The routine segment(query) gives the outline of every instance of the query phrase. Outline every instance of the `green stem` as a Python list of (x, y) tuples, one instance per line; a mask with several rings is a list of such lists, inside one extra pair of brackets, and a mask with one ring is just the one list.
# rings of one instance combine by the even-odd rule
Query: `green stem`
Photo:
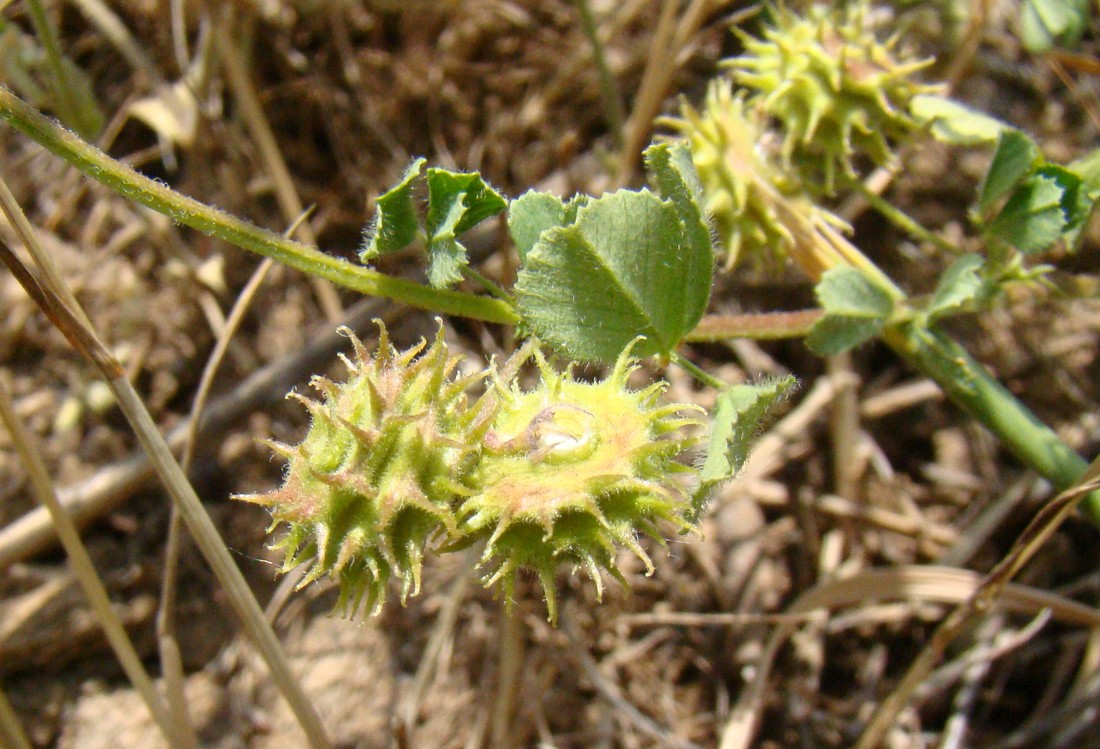
[(51, 102), (61, 120), (73, 127), (86, 137), (91, 137), (97, 134), (101, 123), (98, 112), (86, 112), (82, 106), (89, 103), (88, 98), (80, 95), (77, 83), (72, 80), (72, 73), (65, 67), (63, 54), (57, 32), (46, 12), (41, 0), (28, 0), (27, 9), (37, 36), (44, 49), (53, 84), (50, 88)]
[(0, 118), (87, 175), (127, 198), (161, 213), (180, 223), (314, 276), (326, 279), (360, 293), (382, 297), (435, 312), (506, 324), (515, 324), (519, 319), (511, 306), (502, 301), (461, 292), (434, 289), (408, 280), (391, 277), (326, 254), (196, 201), (144, 176), (92, 146), (32, 108), (4, 87), (0, 85)]
[(673, 351), (671, 356), (672, 361), (684, 369), (702, 383), (717, 390), (722, 391), (726, 390), (728, 386), (724, 382), (703, 370), (696, 365), (677, 351)]
[(500, 285), (471, 266), (466, 266), (463, 271), (471, 278), (482, 286), (488, 293), (510, 305), (510, 307), (513, 303), (513, 299)]
[[(881, 337), (913, 366), (936, 381), (954, 402), (989, 428), (1018, 459), (1051, 482), (1059, 492), (1071, 487), (1080, 479), (1088, 464), (1021, 403), (959, 344), (940, 332), (901, 324), (887, 326)], [(1082, 501), (1081, 510), (1095, 524), (1100, 525), (1100, 492), (1093, 492)]]
[(856, 190), (868, 203), (875, 210), (896, 226), (917, 240), (931, 244), (950, 256), (955, 257), (963, 254), (963, 250), (927, 229), (902, 211), (891, 204), (876, 193), (866, 187), (862, 181), (855, 179), (846, 179), (846, 184)]
[[(900, 321), (886, 326), (880, 336), (914, 367), (934, 380), (955, 403), (993, 432), (1019, 460), (1051, 482), (1060, 491), (1075, 484), (1086, 468), (1086, 462), (1022, 404), (961, 346), (941, 333)], [(811, 249), (825, 261), (824, 268), (835, 267), (834, 256), (859, 268), (894, 298), (896, 307), (902, 305), (906, 298), (904, 292), (855, 246), (826, 223), (809, 225), (792, 212), (786, 224), (799, 227), (798, 245)], [(1100, 492), (1095, 492), (1083, 499), (1081, 510), (1095, 525), (1100, 526)], [(808, 251), (795, 259), (812, 256)], [(821, 272), (809, 274), (819, 279)], [(819, 264), (813, 270), (822, 271)]]
[(619, 89), (606, 58), (605, 50), (587, 0), (574, 0), (580, 17), (582, 27), (592, 46), (594, 60), (597, 70), (601, 95), (610, 130), (616, 146), (621, 147), (623, 142), (623, 134), (626, 118)]

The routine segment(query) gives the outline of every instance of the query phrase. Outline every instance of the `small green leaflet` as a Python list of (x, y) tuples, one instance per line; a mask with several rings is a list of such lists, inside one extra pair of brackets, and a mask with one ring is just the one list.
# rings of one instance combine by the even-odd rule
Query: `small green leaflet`
[(687, 251), (681, 254), (681, 262), (685, 264), (681, 278), (693, 285), (684, 296), (693, 305), (683, 307), (683, 323), (685, 333), (691, 330), (704, 314), (712, 285), (714, 259), (711, 229), (702, 208), (706, 201), (702, 186), (692, 160), (691, 148), (683, 144), (673, 147), (666, 145), (649, 147), (645, 153), (646, 163), (661, 195), (672, 204), (685, 229)]
[(380, 256), (400, 250), (412, 243), (420, 229), (412, 194), (415, 183), (427, 159), (419, 158), (413, 161), (403, 174), (398, 184), (376, 199), (376, 214), (366, 232), (364, 249), (360, 252), (360, 261), (366, 263)]
[(462, 271), (468, 264), (466, 249), (456, 238), (482, 221), (500, 213), (507, 208), (507, 202), (476, 173), (457, 173), (431, 167), (427, 177), (429, 200), (427, 219), (429, 260), (428, 279), (432, 286), (441, 289), (462, 280)]
[(972, 146), (995, 142), (1001, 133), (1008, 126), (998, 120), (946, 97), (927, 94), (914, 96), (910, 104), (910, 113), (921, 125), (928, 125), (932, 134), (937, 140), (951, 145)]
[(929, 323), (944, 317), (964, 311), (986, 292), (986, 284), (980, 273), (984, 261), (982, 257), (976, 254), (965, 254), (958, 258), (941, 276), (931, 301), (924, 311)]
[[(426, 179), (420, 177), (425, 159), (414, 160), (397, 185), (378, 198), (376, 215), (367, 233), (365, 247), (360, 256), (361, 261), (368, 262), (383, 255), (401, 250), (419, 237), (424, 237), (429, 255), (428, 278), (432, 286), (440, 288), (454, 284), (462, 279), (462, 271), (469, 264), (466, 249), (457, 238), (484, 220), (500, 213), (507, 208), (507, 201), (476, 173), (461, 173), (435, 168), (428, 169)], [(428, 202), (425, 229), (417, 212), (414, 195), (424, 182), (427, 186)]]
[(989, 169), (983, 182), (979, 204), (979, 210), (982, 217), (987, 216), (994, 203), (1013, 189), (1028, 175), (1042, 163), (1042, 157), (1036, 144), (1026, 135), (1018, 130), (1007, 128), (1001, 132)]
[(815, 288), (815, 294), (825, 313), (812, 327), (805, 341), (811, 350), (822, 356), (834, 355), (854, 347), (874, 337), (881, 329), (893, 310), (893, 300), (889, 294), (871, 281), (857, 268), (850, 266), (838, 266), (827, 271)]
[(1081, 179), (1090, 199), (1095, 200), (1100, 197), (1100, 147), (1079, 158), (1066, 166)]
[[(1089, 163), (1072, 165), (1068, 168), (1046, 162), (1035, 143), (1026, 135), (1016, 129), (1006, 129), (999, 136), (993, 158), (983, 184), (979, 201), (979, 215), (985, 223), (984, 231), (987, 236), (1015, 247), (1025, 254), (1043, 251), (1062, 238), (1072, 246), (1092, 207), (1097, 192), (1088, 181)], [(994, 210), (1003, 199), (999, 212)]]
[[(434, 235), (439, 231), (453, 231), (456, 236), (471, 229), (482, 221), (500, 213), (507, 208), (507, 201), (481, 178), (479, 172), (459, 173), (437, 168), (429, 168), (427, 179), (429, 192), (428, 227), (430, 235)], [(460, 205), (456, 220), (450, 220), (455, 205)]]
[(1015, 247), (1025, 254), (1043, 251), (1079, 228), (1087, 217), (1092, 204), (1086, 187), (1078, 176), (1066, 168), (1047, 163), (1036, 170), (1016, 187), (1000, 212), (985, 228), (988, 234)]
[(559, 197), (550, 193), (530, 190), (512, 201), (508, 209), (508, 227), (516, 248), (521, 266), (525, 262), (528, 254), (544, 231), (555, 226), (562, 226), (566, 224), (565, 205)]
[(700, 468), (701, 484), (694, 497), (693, 508), (696, 518), (701, 512), (713, 488), (737, 475), (745, 465), (753, 445), (753, 440), (760, 431), (762, 422), (774, 404), (790, 395), (798, 385), (794, 376), (789, 376), (735, 386), (719, 394), (711, 414), (711, 428), (707, 443), (707, 452)]
[(1077, 45), (1088, 25), (1089, 0), (1024, 0), (1020, 12), (1019, 28), (1021, 40), (1028, 51), (1035, 54), (1044, 53), (1056, 46), (1071, 48)]
[[(465, 247), (457, 241), (459, 230), (459, 224), (466, 215), (461, 193), (450, 196), (445, 214), (433, 216), (431, 209), (428, 217), (431, 234), (428, 242), (429, 262), (427, 273), (429, 283), (436, 288), (445, 288), (461, 280), (463, 268), (468, 264), (468, 260)], [(432, 202), (432, 208), (438, 208), (441, 201)]]
[[(515, 289), (521, 317), (531, 330), (561, 353), (578, 360), (612, 362), (635, 337), (646, 337), (636, 350), (638, 355), (669, 354), (702, 316), (709, 297), (714, 262), (709, 230), (697, 202), (698, 188), (686, 144), (658, 144), (646, 150), (647, 161), (661, 197), (647, 190), (620, 191), (581, 202), (572, 218), (567, 204), (560, 214), (550, 200), (531, 193), (514, 202), (509, 221), (523, 261)], [(539, 226), (546, 226), (526, 249)]]
[(525, 263), (528, 254), (543, 232), (552, 227), (569, 225), (575, 222), (577, 211), (590, 198), (585, 195), (578, 195), (566, 203), (551, 193), (530, 190), (511, 202), (508, 209), (508, 227), (516, 247), (521, 266)]

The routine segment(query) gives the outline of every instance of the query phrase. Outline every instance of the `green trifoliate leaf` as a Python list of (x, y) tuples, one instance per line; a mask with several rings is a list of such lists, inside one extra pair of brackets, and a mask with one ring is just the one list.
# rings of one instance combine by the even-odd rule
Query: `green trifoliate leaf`
[[(428, 169), (426, 179), (422, 175), (425, 159), (419, 157), (408, 167), (398, 184), (378, 198), (376, 215), (366, 233), (365, 247), (359, 257), (364, 262), (400, 250), (412, 243), (419, 236), (425, 238), (429, 255), (428, 278), (433, 287), (444, 287), (461, 280), (463, 270), (468, 263), (466, 249), (457, 238), (484, 220), (503, 211), (508, 203), (476, 173), (460, 173), (434, 168)], [(417, 209), (415, 195), (427, 185), (428, 202), (425, 229)]]
[[(644, 189), (640, 191), (619, 191), (587, 202), (578, 209), (574, 224), (545, 230), (529, 253), (517, 280), (516, 291), (521, 317), (538, 336), (572, 359), (611, 362), (637, 336), (646, 338), (635, 350), (638, 355), (669, 354), (703, 313), (698, 296), (707, 292), (695, 275), (703, 272), (700, 263), (685, 258), (695, 251), (674, 205)], [(709, 265), (705, 269), (708, 287), (711, 270)]]
[(850, 266), (838, 266), (827, 271), (815, 288), (815, 293), (825, 314), (812, 328), (806, 340), (808, 346), (816, 353), (823, 355), (834, 355), (854, 347), (872, 338), (878, 333), (893, 310), (893, 300), (889, 294), (871, 281), (859, 270)]
[(550, 196), (531, 192), (512, 203), (509, 223), (523, 263), (516, 284), (517, 301), (524, 323), (541, 338), (572, 359), (612, 361), (639, 335), (646, 339), (635, 350), (638, 355), (669, 354), (688, 331), (694, 328), (705, 311), (713, 275), (713, 252), (710, 232), (701, 207), (701, 191), (687, 147), (662, 144), (646, 150), (647, 162), (662, 198), (647, 190), (617, 192), (598, 198), (579, 197), (565, 204)]
[(765, 417), (774, 404), (790, 395), (797, 386), (797, 379), (789, 376), (736, 386), (719, 394), (711, 415), (712, 421), (707, 443), (706, 455), (699, 470), (701, 483), (693, 501), (695, 514), (700, 513), (711, 490), (717, 485), (736, 476), (744, 466)]
[(376, 214), (366, 233), (364, 249), (360, 252), (360, 260), (365, 263), (383, 255), (400, 250), (412, 243), (420, 229), (420, 225), (413, 199), (413, 191), (426, 159), (418, 158), (413, 161), (403, 174), (399, 183), (378, 198), (376, 202)]
[(931, 301), (925, 311), (929, 322), (963, 311), (982, 296), (985, 291), (985, 284), (980, 272), (984, 260), (977, 254), (967, 254), (960, 257), (948, 268), (940, 279)]
[(1055, 165), (1046, 165), (1022, 182), (1011, 195), (998, 215), (987, 227), (987, 233), (1010, 244), (1025, 253), (1041, 252), (1079, 227), (1087, 216), (1091, 204), (1080, 178), (1071, 171)]
[(1012, 190), (1042, 163), (1042, 157), (1037, 146), (1026, 134), (1014, 129), (1004, 129), (999, 136), (995, 152), (983, 184), (979, 204), (979, 209), (982, 216), (987, 216), (994, 203)]
[(483, 179), (479, 173), (458, 173), (432, 167), (428, 172), (427, 179), (429, 194), (429, 204), (427, 222), (429, 233), (433, 234), (447, 221), (455, 203), (460, 203), (463, 209), (459, 218), (451, 227), (456, 235), (466, 232), (482, 221), (500, 213), (507, 208), (507, 201)]
[(936, 95), (925, 94), (913, 97), (910, 106), (910, 113), (919, 123), (928, 125), (932, 134), (937, 140), (952, 145), (971, 146), (993, 143), (1008, 126), (996, 119), (964, 105), (949, 98)]
[(1047, 165), (1039, 170), (1042, 174), (1055, 177), (1064, 188), (1061, 204), (1066, 220), (1063, 238), (1068, 246), (1073, 246), (1079, 233), (1083, 228), (1093, 209), (1097, 196), (1093, 188), (1088, 184), (1073, 170), (1057, 165)]
[(1019, 27), (1021, 40), (1028, 51), (1036, 54), (1046, 52), (1056, 46), (1071, 48), (1079, 42), (1088, 24), (1088, 0), (1026, 0), (1022, 4)]
[(427, 218), (429, 263), (428, 278), (432, 286), (439, 288), (448, 286), (462, 279), (462, 270), (469, 264), (466, 249), (456, 238), (482, 221), (503, 211), (508, 203), (476, 173), (457, 173), (441, 169), (428, 169), (427, 181), (429, 198)]
[(465, 247), (457, 241), (457, 227), (466, 212), (460, 196), (451, 203), (449, 211), (435, 228), (428, 242), (429, 262), (427, 272), (429, 283), (436, 288), (444, 288), (462, 280), (462, 270), (469, 264)]
[(546, 230), (529, 253), (517, 279), (516, 290), (521, 316), (539, 336), (563, 353), (575, 359), (611, 361), (639, 334), (647, 338), (635, 351), (640, 355), (669, 352), (686, 332), (681, 324), (684, 286), (676, 287), (677, 252), (683, 241), (683, 228), (671, 206), (646, 190), (639, 192), (620, 191), (592, 201), (579, 210), (575, 224)]

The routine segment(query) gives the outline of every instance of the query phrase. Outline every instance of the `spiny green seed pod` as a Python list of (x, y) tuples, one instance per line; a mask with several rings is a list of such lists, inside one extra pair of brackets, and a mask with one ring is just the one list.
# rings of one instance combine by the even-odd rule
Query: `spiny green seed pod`
[(387, 582), (394, 576), (402, 580), (402, 601), (419, 590), (422, 558), (426, 545), (439, 531), (455, 532), (454, 508), (460, 495), (473, 493), (463, 478), (471, 475), (492, 412), (467, 406), (467, 388), (484, 375), (463, 378), (454, 376), (460, 357), (451, 357), (443, 338), (442, 324), (434, 342), (426, 348), (426, 341), (402, 353), (393, 348), (384, 325), (379, 321), (379, 342), (373, 356), (350, 330), (344, 329), (354, 346), (355, 360), (340, 356), (350, 373), (348, 381), (339, 384), (315, 375), (310, 385), (321, 393), (321, 402), (290, 393), (310, 410), (312, 424), (304, 440), (295, 447), (271, 442), (270, 447), (289, 461), (283, 487), (270, 493), (237, 497), (270, 508), (273, 529), (285, 525), (285, 534), (274, 546), (285, 550), (284, 572), (302, 563), (311, 565), (301, 585), (327, 574), (341, 586), (338, 610), (353, 616), (362, 606), (375, 613), (385, 600)]
[(744, 256), (758, 262), (770, 258), (782, 258), (793, 243), (793, 238), (774, 209), (773, 193), (784, 192), (785, 171), (767, 157), (762, 143), (765, 132), (759, 123), (746, 114), (744, 98), (734, 95), (730, 81), (714, 80), (708, 87), (702, 113), (685, 101), (681, 106), (681, 118), (663, 121), (688, 140), (706, 199), (706, 208), (712, 219), (725, 252), (725, 269), (729, 270)]
[(913, 96), (937, 90), (913, 80), (914, 74), (931, 64), (931, 60), (906, 60), (898, 47), (898, 35), (881, 43), (865, 25), (870, 12), (866, 2), (855, 2), (836, 10), (816, 5), (802, 18), (783, 6), (774, 9), (774, 24), (760, 40), (739, 32), (745, 47), (745, 54), (728, 62), (738, 83), (756, 92), (750, 103), (781, 123), (784, 134), (782, 151), (784, 159), (816, 182), (823, 173), (825, 193), (833, 194), (838, 170), (854, 177), (853, 156), (863, 155), (879, 166), (893, 161), (892, 144), (904, 141), (918, 125), (908, 112)]
[(626, 379), (637, 366), (627, 350), (621, 355), (608, 379), (592, 383), (575, 380), (570, 369), (558, 374), (536, 353), (541, 382), (527, 392), (495, 375), (492, 395), (498, 402), (478, 470), (478, 491), (462, 501), (460, 534), (487, 538), (482, 560), (486, 586), (501, 582), (506, 602), (511, 602), (517, 571), (524, 567), (536, 572), (546, 596), (549, 620), (557, 621), (554, 573), (562, 562), (587, 571), (602, 596), (601, 569), (623, 581), (614, 559), (620, 547), (632, 551), (652, 573), (652, 562), (637, 540), (638, 532), (660, 540), (657, 523), (664, 519), (684, 531), (693, 528), (686, 518), (691, 509), (687, 488), (676, 480), (692, 470), (675, 459), (698, 441), (681, 430), (701, 423), (697, 417), (684, 415), (698, 406), (659, 403), (665, 384), (660, 382), (640, 391), (629, 390)]
[(796, 247), (799, 221), (806, 225), (824, 221), (843, 231), (849, 228), (841, 219), (815, 205), (806, 194), (800, 181), (767, 150), (772, 137), (747, 108), (745, 98), (734, 93), (732, 81), (717, 79), (709, 84), (702, 112), (685, 102), (681, 107), (681, 118), (663, 121), (688, 140), (706, 199), (706, 207), (715, 224), (718, 236), (725, 249), (725, 269), (730, 270), (741, 258), (748, 258), (759, 267), (769, 261), (782, 260)]

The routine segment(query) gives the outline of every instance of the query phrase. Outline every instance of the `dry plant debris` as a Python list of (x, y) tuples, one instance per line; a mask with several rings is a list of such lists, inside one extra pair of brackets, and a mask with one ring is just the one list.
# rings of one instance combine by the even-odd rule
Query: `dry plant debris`
[[(215, 382), (216, 413), (194, 460), (193, 480), (262, 601), (274, 597), (273, 615), (301, 680), (340, 746), (785, 746), (848, 747), (942, 619), (1002, 556), (1049, 491), (884, 349), (872, 344), (829, 372), (798, 343), (699, 344), (696, 353), (729, 383), (767, 372), (797, 374), (803, 390), (760, 441), (740, 480), (725, 487), (701, 522), (702, 538), (646, 547), (658, 571), (652, 578), (630, 553), (617, 560), (632, 592), (609, 591), (598, 608), (590, 586), (561, 576), (560, 629), (547, 626), (533, 579), (516, 580), (518, 628), (480, 586), (461, 584), (470, 566), (451, 557), (425, 560), (422, 597), (358, 624), (328, 616), (335, 593), (319, 584), (290, 599), (273, 582), (278, 555), (264, 546), (265, 514), (226, 498), (276, 486), (280, 470), (255, 440), (298, 441), (306, 418), (279, 396), (310, 370), (291, 367), (333, 325), (324, 321), (332, 301), (295, 273), (276, 269), (258, 293)], [(108, 122), (102, 146), (181, 191), (279, 230), (292, 223), (279, 199), (280, 184), (202, 27), (208, 17), (229, 32), (314, 234), (325, 251), (352, 257), (373, 201), (417, 154), (438, 165), (477, 170), (512, 195), (539, 183), (561, 193), (601, 191), (621, 176), (589, 42), (572, 1), (496, 0), (203, 3), (129, 1), (110, 4), (129, 41), (114, 39), (82, 12), (91, 2), (45, 3), (67, 53), (85, 71)], [(78, 176), (9, 128), (0, 128), (0, 172), (165, 432), (185, 423), (204, 363), (255, 263), (246, 254), (191, 233)], [(890, 746), (1086, 746), (1098, 734), (1097, 614), (1096, 528), (1071, 519), (1035, 557), (992, 617), (960, 640), (887, 734)], [(10, 374), (18, 415), (36, 438), (63, 498), (112, 497), (82, 517), (87, 544), (124, 620), (151, 665), (169, 506), (132, 460), (136, 444), (94, 375), (6, 273), (0, 276), (0, 367)], [(0, 435), (0, 679), (34, 747), (157, 746), (157, 734), (100, 638), (59, 553), (38, 539), (25, 547), (12, 532), (35, 508), (8, 434)], [(972, 351), (1083, 455), (1095, 452), (1100, 414), (1100, 303), (1085, 294), (1032, 293), (958, 330)], [(298, 728), (239, 635), (200, 558), (184, 545), (177, 615), (190, 716), (203, 747), (301, 747)], [(961, 69), (960, 95), (1020, 126), (1069, 159), (1096, 140), (1096, 72), (1071, 71), (1069, 88), (1050, 59), (1025, 54), (1012, 31), (1010, 2), (985, 17), (919, 40), (944, 70)], [(644, 93), (672, 114), (679, 92), (697, 101), (719, 58), (737, 51), (726, 25), (734, 4), (718, 1), (677, 3), (676, 27), (658, 28), (663, 1), (589, 2), (628, 114), (634, 111), (656, 38), (679, 45), (665, 91)], [(946, 234), (963, 225), (984, 161), (931, 146), (909, 154), (890, 188), (896, 204)], [(908, 241), (859, 206), (847, 213), (858, 243), (890, 270), (930, 284), (946, 259)], [(769, 281), (747, 270), (719, 278), (711, 306), (718, 313), (810, 304), (811, 287), (794, 276)], [(435, 330), (430, 317), (377, 307), (348, 324), (367, 337), (369, 315), (382, 315), (403, 346)], [(466, 324), (447, 343), (473, 360), (504, 353), (509, 345), (490, 327)], [(27, 2), (0, 3), (0, 51), (32, 35)], [(498, 236), (485, 231), (474, 253), (488, 274), (511, 273)], [(709, 406), (713, 396), (672, 372), (671, 399)], [(250, 374), (283, 366), (292, 382), (247, 389)], [(1064, 272), (1096, 272), (1094, 235)], [(1100, 54), (1092, 32), (1077, 53), (1086, 61)], [(847, 455), (842, 496), (832, 455)], [(924, 30), (952, 20), (926, 8)], [(781, 630), (791, 636), (771, 654), (769, 640)], [(404, 273), (406, 258), (397, 255), (384, 269)], [(15, 243), (10, 226), (0, 221), (0, 240)]]

